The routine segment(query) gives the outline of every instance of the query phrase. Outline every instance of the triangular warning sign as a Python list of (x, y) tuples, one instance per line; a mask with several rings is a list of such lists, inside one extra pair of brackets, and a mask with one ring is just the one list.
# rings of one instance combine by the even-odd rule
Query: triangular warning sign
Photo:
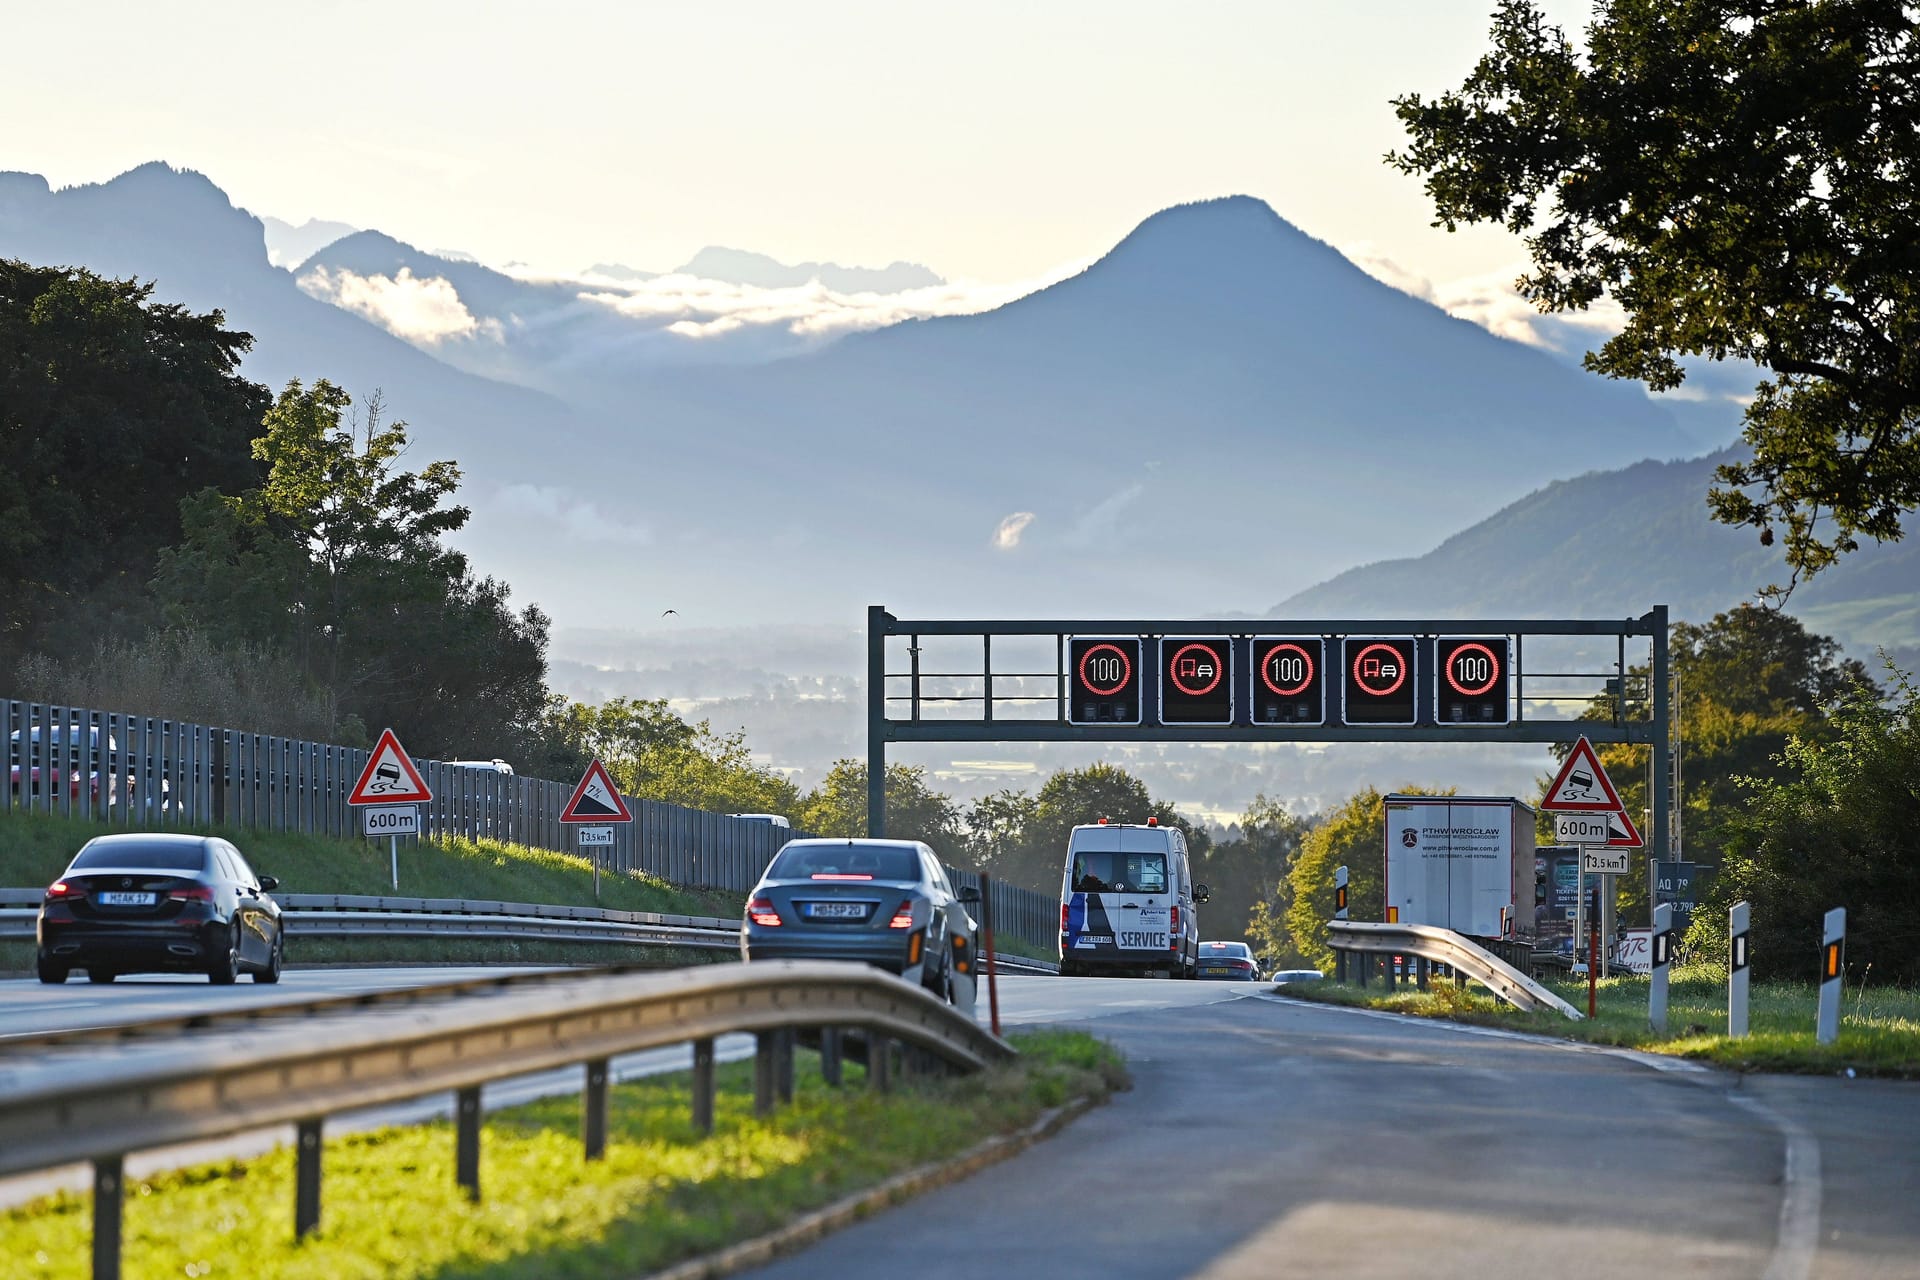
[(558, 821), (569, 823), (633, 822), (632, 814), (600, 761), (595, 758), (576, 788)]
[(1644, 847), (1644, 842), (1636, 826), (1623, 810), (1609, 812), (1607, 816), (1609, 824), (1609, 835), (1608, 846), (1613, 847), (1638, 848)]
[(369, 760), (348, 798), (349, 805), (423, 803), (431, 800), (431, 790), (389, 727), (383, 731)]
[(1549, 787), (1540, 807), (1549, 811), (1606, 812), (1624, 814), (1624, 806), (1588, 739), (1583, 735), (1579, 739)]

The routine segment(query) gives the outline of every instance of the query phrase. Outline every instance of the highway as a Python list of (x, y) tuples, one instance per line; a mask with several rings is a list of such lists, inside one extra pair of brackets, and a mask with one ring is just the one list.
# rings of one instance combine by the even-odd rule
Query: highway
[[(862, 1223), (754, 1274), (776, 1280), (831, 1274), (845, 1277), (1039, 1275), (1060, 1278), (1438, 1277), (1679, 1275), (1824, 1280), (1920, 1276), (1920, 1087), (1896, 1082), (1736, 1076), (1663, 1059), (1290, 1001), (1254, 985), (1020, 977), (1001, 980), (1003, 1021), (1084, 1027), (1127, 1052), (1136, 1087), (1016, 1159)], [(0, 981), (0, 1039), (24, 1032), (485, 976), (498, 970), (291, 970), (280, 988), (215, 988), (195, 979), (133, 979), (102, 987)], [(288, 1136), (271, 1129), (238, 1141), (130, 1157), (129, 1173), (269, 1148)], [(507, 1081), (486, 1091), (488, 1107), (578, 1088), (577, 1071)], [(445, 1097), (336, 1119), (329, 1131), (445, 1115)], [(0, 1182), (0, 1204), (86, 1181), (84, 1169)], [(685, 1050), (621, 1059), (620, 1077), (685, 1066)], [(745, 1056), (750, 1039), (722, 1042), (722, 1057)]]

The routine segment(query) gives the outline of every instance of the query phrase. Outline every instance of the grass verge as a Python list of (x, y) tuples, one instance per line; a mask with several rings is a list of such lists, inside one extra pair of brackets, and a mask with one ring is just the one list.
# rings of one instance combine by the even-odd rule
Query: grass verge
[[(1749, 1035), (1738, 1039), (1727, 1037), (1727, 991), (1725, 970), (1709, 964), (1676, 968), (1670, 973), (1668, 1031), (1656, 1036), (1647, 1023), (1649, 980), (1642, 976), (1616, 976), (1597, 983), (1597, 1017), (1572, 1023), (1554, 1012), (1528, 1013), (1512, 1008), (1475, 983), (1461, 990), (1448, 981), (1434, 980), (1425, 993), (1404, 982), (1395, 992), (1328, 981), (1287, 985), (1285, 994), (1312, 1000), (1507, 1028), (1697, 1059), (1738, 1070), (1820, 1073), (1844, 1072), (1911, 1079), (1920, 1077), (1920, 992), (1888, 987), (1849, 988), (1843, 997), (1839, 1036), (1831, 1046), (1814, 1043), (1818, 991), (1813, 984), (1754, 983), (1749, 994)], [(1584, 983), (1556, 981), (1545, 984), (1585, 1014), (1588, 991)]]
[[(721, 1067), (714, 1134), (703, 1137), (691, 1127), (689, 1081), (683, 1072), (615, 1087), (606, 1159), (589, 1166), (580, 1156), (578, 1098), (556, 1098), (501, 1111), (488, 1120), (482, 1142), (481, 1203), (469, 1203), (454, 1185), (452, 1127), (445, 1122), (341, 1137), (325, 1146), (322, 1229), (296, 1245), (291, 1238), (294, 1164), (288, 1149), (257, 1160), (200, 1166), (127, 1185), (124, 1268), (129, 1276), (273, 1275), (287, 1280), (446, 1276), (509, 1280), (641, 1274), (767, 1232), (801, 1214), (911, 1168), (953, 1156), (990, 1135), (1012, 1132), (1077, 1096), (1102, 1098), (1128, 1081), (1117, 1050), (1080, 1032), (1032, 1031), (1012, 1036), (1022, 1055), (1013, 1065), (974, 1076), (912, 1083), (886, 1096), (865, 1091), (860, 1067), (847, 1065), (848, 1086), (836, 1090), (819, 1082), (816, 1055), (800, 1054), (795, 1102), (764, 1121), (752, 1117), (750, 1062)], [(0, 1214), (0, 1249), (12, 1277), (63, 1280), (89, 1275), (90, 1201), (63, 1194)]]
[[(576, 856), (496, 842), (456, 839), (443, 842), (409, 841), (400, 849), (400, 894), (405, 896), (604, 906), (611, 909), (740, 918), (744, 898), (731, 892), (678, 888), (649, 875), (602, 873), (600, 899), (595, 901), (591, 862)], [(261, 831), (206, 825), (171, 828), (221, 835), (242, 849), (258, 873), (278, 876), (282, 894), (391, 894), (389, 851), (384, 841), (343, 840), (295, 832)], [(406, 963), (418, 959), (474, 963), (633, 963), (638, 955), (663, 949), (480, 941), (446, 942), (370, 939), (295, 941), (288, 955), (292, 964), (329, 962)], [(0, 886), (37, 887), (52, 883), (86, 839), (118, 828), (78, 818), (0, 810)], [(0, 943), (0, 966), (20, 971), (32, 967), (32, 944)], [(674, 949), (678, 964), (689, 955), (721, 956)]]

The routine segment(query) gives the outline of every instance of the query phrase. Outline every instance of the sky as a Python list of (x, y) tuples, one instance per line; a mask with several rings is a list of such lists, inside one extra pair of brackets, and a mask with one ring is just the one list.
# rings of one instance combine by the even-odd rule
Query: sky
[[(1241, 0), (933, 3), (749, 0), (723, 4), (582, 0), (525, 5), (309, 0), (294, 26), (279, 6), (208, 0), (17, 5), (7, 20), (9, 45), (66, 53), (11, 61), (0, 86), (0, 167), (41, 173), (57, 186), (98, 182), (154, 158), (203, 172), (245, 209), (297, 223), (314, 216), (379, 229), (416, 245), (569, 272), (599, 261), (667, 271), (709, 243), (751, 249), (788, 261), (919, 262), (952, 279), (990, 283), (1038, 279), (1103, 252), (1145, 216), (1176, 202), (1242, 192), (1264, 198), (1286, 219), (1418, 292), (1423, 282), (1445, 297), (1512, 279), (1525, 259), (1519, 242), (1500, 229), (1436, 230), (1419, 183), (1384, 166), (1382, 154), (1405, 141), (1388, 99), (1457, 87), (1484, 48), (1493, 0)], [(1546, 0), (1547, 13), (1576, 33), (1591, 13), (1590, 0)]]

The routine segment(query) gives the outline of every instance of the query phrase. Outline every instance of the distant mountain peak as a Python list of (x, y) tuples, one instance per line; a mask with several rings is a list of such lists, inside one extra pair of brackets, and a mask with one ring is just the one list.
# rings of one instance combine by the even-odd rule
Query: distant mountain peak
[(785, 264), (766, 254), (720, 246), (707, 246), (674, 272), (680, 274), (752, 287), (773, 288), (799, 287), (818, 279), (825, 287), (840, 293), (893, 293), (942, 285), (946, 280), (922, 265), (897, 260), (884, 268), (850, 267), (834, 263), (812, 262)]

